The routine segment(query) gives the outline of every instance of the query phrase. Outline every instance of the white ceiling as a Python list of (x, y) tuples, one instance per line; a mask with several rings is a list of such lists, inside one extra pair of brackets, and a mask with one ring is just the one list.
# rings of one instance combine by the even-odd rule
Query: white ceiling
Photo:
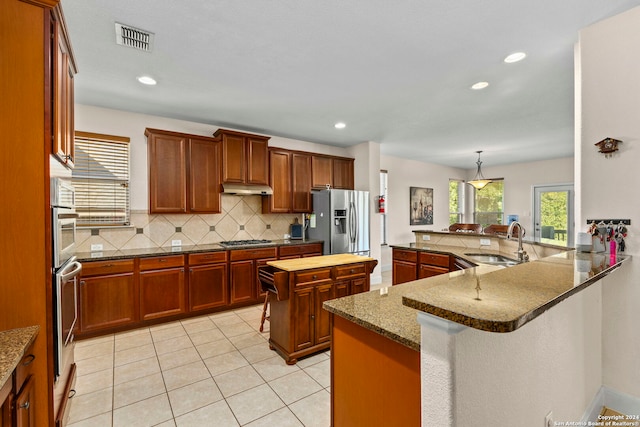
[[(573, 48), (581, 28), (640, 4), (640, 0), (280, 0), (61, 0), (79, 70), (75, 83), (77, 103), (156, 115), (339, 146), (348, 146), (371, 140), (381, 144), (381, 153), (461, 168), (474, 168), (479, 149), (485, 166), (571, 156), (573, 152)], [(115, 21), (155, 33), (153, 52), (144, 52), (115, 44)], [(504, 64), (504, 56), (517, 51), (527, 52), (527, 59), (518, 63)], [(135, 79), (146, 73), (159, 81), (155, 87), (142, 86)], [(485, 80), (491, 85), (482, 91), (470, 91), (471, 84)], [(347, 128), (336, 131), (334, 122), (345, 121)]]

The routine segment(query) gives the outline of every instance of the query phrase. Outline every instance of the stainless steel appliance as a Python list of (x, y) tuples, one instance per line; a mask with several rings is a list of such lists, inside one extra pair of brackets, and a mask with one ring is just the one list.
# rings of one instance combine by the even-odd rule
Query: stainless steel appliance
[(56, 380), (61, 374), (68, 360), (68, 356), (72, 350), (74, 335), (74, 329), (77, 319), (78, 282), (82, 267), (74, 255), (75, 248), (76, 222), (77, 216), (74, 205), (75, 193), (70, 183), (60, 178), (53, 178), (51, 190), (52, 222), (53, 269), (54, 303), (53, 311), (54, 321), (54, 367)]
[(330, 254), (349, 253), (368, 256), (370, 249), (369, 195), (367, 191), (330, 189), (312, 192), (313, 204), (313, 211), (309, 223), (308, 234), (310, 239), (324, 240), (324, 254)]

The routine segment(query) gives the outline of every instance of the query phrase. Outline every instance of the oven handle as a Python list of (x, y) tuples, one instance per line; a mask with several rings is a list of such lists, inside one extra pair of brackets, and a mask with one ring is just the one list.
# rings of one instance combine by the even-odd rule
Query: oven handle
[(75, 219), (79, 218), (79, 214), (75, 213), (62, 213), (57, 215), (58, 219)]
[(62, 281), (67, 281), (67, 280), (80, 274), (82, 270), (82, 266), (81, 262), (75, 261), (71, 262), (68, 266), (64, 268), (64, 270), (59, 273)]

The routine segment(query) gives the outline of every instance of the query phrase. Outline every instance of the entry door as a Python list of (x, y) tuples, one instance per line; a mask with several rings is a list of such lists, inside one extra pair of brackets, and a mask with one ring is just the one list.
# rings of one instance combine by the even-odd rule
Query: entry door
[(574, 188), (572, 183), (565, 185), (543, 186), (534, 186), (534, 203), (535, 209), (534, 214), (535, 234), (535, 238), (542, 242), (547, 243), (573, 247), (574, 243), (574, 222), (573, 218), (574, 204)]

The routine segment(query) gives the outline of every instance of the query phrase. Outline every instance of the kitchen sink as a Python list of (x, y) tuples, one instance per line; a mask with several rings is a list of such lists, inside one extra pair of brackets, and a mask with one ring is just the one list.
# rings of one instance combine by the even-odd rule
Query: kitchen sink
[(491, 254), (481, 253), (465, 253), (466, 256), (479, 263), (508, 267), (520, 264), (521, 262), (515, 259), (509, 258), (502, 255)]

